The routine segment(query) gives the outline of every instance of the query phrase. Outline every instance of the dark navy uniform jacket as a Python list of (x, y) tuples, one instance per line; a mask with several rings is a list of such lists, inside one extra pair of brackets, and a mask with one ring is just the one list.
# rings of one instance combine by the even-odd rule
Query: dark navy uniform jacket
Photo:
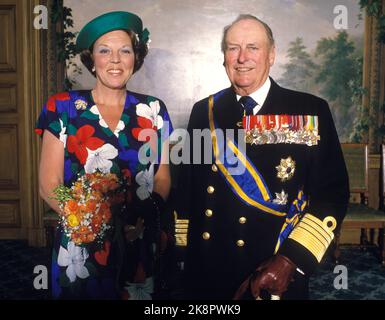
[[(180, 167), (177, 195), (178, 202), (176, 210), (179, 219), (189, 219), (186, 253), (184, 287), (186, 291), (186, 298), (201, 299), (231, 299), (239, 285), (255, 270), (258, 265), (273, 256), (279, 233), (286, 218), (266, 213), (247, 205), (236, 196), (216, 167), (211, 164), (185, 164)], [(301, 188), (309, 201), (304, 212), (310, 214), (314, 220), (332, 217), (337, 223), (336, 232), (344, 217), (349, 197), (348, 177), (337, 134), (328, 105), (324, 100), (312, 95), (281, 88), (271, 78), (271, 87), (265, 102), (258, 114), (318, 115), (318, 132), (320, 139), (317, 145), (309, 146), (302, 144), (271, 144), (255, 145), (247, 144), (246, 154), (262, 176), (271, 194), (284, 192), (288, 194), (288, 204), (292, 203)], [(307, 241), (298, 241), (298, 236), (284, 240), (278, 252), (290, 258), (307, 276), (296, 275), (297, 282), (301, 285), (292, 284), (290, 290), (294, 292), (291, 296), (297, 298), (306, 298), (307, 277), (312, 273), (319, 262), (307, 246)], [(223, 91), (215, 101), (214, 109), (214, 117), (219, 128), (238, 130), (243, 114), (232, 87)], [(192, 138), (192, 129), (209, 129), (208, 108), (208, 97), (196, 103), (193, 107), (187, 130)], [(277, 176), (277, 167), (281, 160), (289, 157), (295, 161), (295, 172), (291, 179), (284, 181)]]

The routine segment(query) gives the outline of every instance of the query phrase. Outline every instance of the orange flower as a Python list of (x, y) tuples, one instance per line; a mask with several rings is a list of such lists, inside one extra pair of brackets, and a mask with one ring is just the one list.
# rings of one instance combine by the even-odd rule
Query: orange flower
[(101, 192), (103, 188), (103, 185), (100, 183), (94, 183), (92, 186), (92, 188), (93, 190)]
[(78, 208), (78, 206), (77, 202), (71, 199), (72, 200), (70, 200), (67, 202), (68, 208), (71, 212), (76, 212)]
[(106, 220), (106, 223), (108, 223), (111, 218), (111, 212), (109, 208), (108, 209), (104, 211), (104, 216)]
[(75, 209), (77, 210), (75, 211), (70, 210), (70, 208), (68, 204), (68, 201), (64, 206), (63, 210), (64, 216), (68, 216), (73, 214), (77, 214), (79, 210), (79, 208)]
[(89, 200), (86, 205), (87, 209), (88, 210), (92, 212), (94, 212), (96, 208), (96, 204), (97, 204), (95, 200)]
[(87, 234), (86, 238), (86, 242), (89, 242), (87, 243), (94, 241), (96, 237), (94, 233), (91, 232)]
[(75, 195), (81, 195), (83, 193), (83, 189), (82, 184), (81, 182), (76, 182), (74, 185), (73, 190)]
[(107, 222), (109, 221), (111, 217), (111, 213), (110, 208), (108, 202), (102, 202), (99, 209), (99, 214), (104, 217), (106, 223)]
[(92, 219), (92, 222), (91, 222), (93, 226), (100, 226), (102, 224), (103, 220), (103, 219), (102, 215), (98, 214), (95, 214)]
[(99, 233), (101, 228), (100, 229), (100, 225), (98, 226), (96, 226), (92, 225), (92, 231), (94, 234), (98, 234)]
[(75, 237), (76, 240), (80, 241), (80, 243), (87, 243), (91, 242), (95, 240), (95, 236), (91, 230), (84, 226), (81, 226), (78, 231), (78, 233)]
[(86, 214), (88, 211), (87, 205), (85, 204), (81, 204), (79, 207), (79, 213), (82, 215)]

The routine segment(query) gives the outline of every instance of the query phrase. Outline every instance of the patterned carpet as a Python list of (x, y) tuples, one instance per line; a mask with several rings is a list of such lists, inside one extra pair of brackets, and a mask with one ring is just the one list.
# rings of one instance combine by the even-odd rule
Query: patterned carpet
[[(329, 258), (322, 263), (317, 273), (311, 278), (310, 285), (310, 298), (314, 300), (344, 300), (348, 299), (357, 300), (362, 300), (366, 299), (375, 300), (380, 300), (385, 299), (385, 268), (380, 264), (378, 259), (371, 248), (364, 251), (355, 246), (341, 246), (341, 259), (340, 264), (347, 266), (348, 276), (348, 288), (338, 290), (334, 288), (333, 284), (335, 279), (340, 273), (333, 273), (334, 265)], [(33, 273), (34, 267), (38, 265), (45, 265), (49, 270), (50, 251), (45, 248), (32, 248), (27, 246), (26, 242), (22, 241), (1, 240), (0, 245), (0, 299), (14, 300), (18, 299), (29, 300), (45, 300), (50, 298), (49, 290), (36, 290), (33, 286), (33, 280), (38, 275)]]
[(49, 299), (50, 295), (49, 290), (36, 290), (33, 285), (34, 278), (38, 275), (33, 273), (36, 265), (45, 265), (49, 270), (50, 258), (50, 253), (48, 249), (44, 248), (40, 248), (28, 247), (26, 241), (0, 240), (0, 299), (8, 299), (12, 300), (19, 299), (27, 300), (36, 299)]
[(334, 279), (342, 273), (337, 270), (334, 274), (335, 265), (331, 259), (326, 259), (316, 273), (311, 279), (310, 284), (310, 298), (314, 300), (385, 300), (385, 268), (380, 262), (376, 248), (361, 249), (357, 246), (342, 246), (339, 264), (345, 266), (347, 270), (347, 289), (336, 290), (334, 286)]

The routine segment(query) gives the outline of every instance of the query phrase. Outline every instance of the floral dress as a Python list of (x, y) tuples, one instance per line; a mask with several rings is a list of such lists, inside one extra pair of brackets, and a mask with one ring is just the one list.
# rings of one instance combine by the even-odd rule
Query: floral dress
[[(172, 130), (171, 122), (164, 103), (157, 98), (128, 91), (123, 111), (119, 122), (114, 132), (107, 125), (94, 102), (90, 91), (72, 91), (52, 95), (44, 106), (37, 123), (35, 131), (41, 136), (46, 129), (63, 142), (64, 152), (64, 184), (69, 188), (79, 176), (97, 171), (113, 173), (131, 181), (125, 204), (122, 208), (120, 220), (126, 225), (135, 225), (138, 218), (132, 203), (139, 203), (149, 197), (153, 188), (154, 177), (160, 161), (162, 142), (167, 139)], [(64, 232), (60, 224), (56, 233), (52, 257), (51, 281), (53, 298), (106, 299), (150, 299), (153, 292), (154, 249), (145, 231), (132, 241), (123, 240), (123, 225), (113, 225), (111, 234), (103, 240), (102, 244), (76, 245)], [(145, 128), (156, 134), (155, 140), (140, 136)], [(151, 161), (138, 161), (144, 158)]]

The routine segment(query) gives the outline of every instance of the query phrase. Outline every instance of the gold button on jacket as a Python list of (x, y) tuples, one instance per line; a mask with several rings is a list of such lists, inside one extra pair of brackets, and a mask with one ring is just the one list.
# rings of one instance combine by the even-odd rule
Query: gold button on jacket
[(209, 240), (210, 238), (210, 233), (206, 232), (205, 231), (202, 235), (203, 239), (205, 240)]
[(245, 244), (246, 243), (242, 240), (238, 240), (237, 242), (237, 246), (239, 247), (243, 247)]
[(246, 217), (240, 217), (239, 220), (240, 225), (241, 224), (245, 224), (247, 220)]
[(205, 214), (207, 217), (211, 217), (213, 215), (213, 211), (211, 209), (207, 209), (205, 212)]

